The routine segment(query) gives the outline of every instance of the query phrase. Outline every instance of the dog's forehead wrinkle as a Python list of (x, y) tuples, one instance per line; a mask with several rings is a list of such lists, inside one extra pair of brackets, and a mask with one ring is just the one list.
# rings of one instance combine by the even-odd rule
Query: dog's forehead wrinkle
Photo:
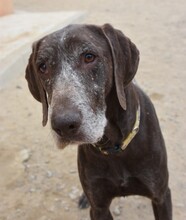
[(63, 31), (60, 31), (59, 35), (60, 33), (60, 41), (64, 43), (65, 43), (65, 41), (69, 39), (71, 36), (71, 38), (75, 38), (77, 36), (71, 32), (71, 31), (66, 28), (64, 29), (61, 30)]
[(58, 33), (59, 34), (54, 34), (54, 38), (51, 36), (46, 39), (48, 40), (44, 39), (43, 42), (42, 47), (43, 53), (47, 53), (52, 56), (52, 55), (57, 54), (65, 56), (72, 60), (76, 60), (79, 56), (80, 55), (87, 52), (98, 53), (102, 53), (102, 43), (97, 39), (92, 40), (93, 36), (89, 34), (88, 37), (86, 34), (83, 38), (82, 35), (84, 34), (75, 34), (74, 31), (67, 31), (65, 30)]
[(99, 46), (99, 42), (98, 40), (93, 41), (92, 38), (93, 38), (92, 34), (91, 37), (86, 35), (87, 36), (82, 37), (83, 33), (79, 34), (75, 34), (72, 32), (73, 33), (68, 32), (64, 31), (66, 32), (63, 32), (61, 38), (60, 36), (60, 41), (62, 44), (64, 49), (67, 48), (77, 47), (80, 50), (84, 50), (81, 52), (87, 51), (93, 48), (96, 50), (97, 47), (99, 47), (101, 48), (101, 45)]
[(49, 61), (53, 63), (54, 65), (54, 62), (58, 59), (59, 55), (62, 56), (61, 49), (59, 45), (57, 44), (50, 43), (46, 41), (45, 43), (41, 44), (38, 50), (37, 55), (36, 62), (45, 61)]

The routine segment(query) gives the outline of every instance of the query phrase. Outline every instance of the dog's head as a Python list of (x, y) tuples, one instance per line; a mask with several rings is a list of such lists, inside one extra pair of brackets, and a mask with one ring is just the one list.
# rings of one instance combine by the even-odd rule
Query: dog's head
[(133, 78), (137, 70), (139, 59), (139, 53), (135, 45), (124, 35), (120, 31), (115, 29), (111, 25), (107, 24), (101, 27), (92, 25), (72, 25), (68, 26), (63, 29), (46, 36), (33, 44), (33, 49), (26, 71), (26, 77), (29, 88), (34, 98), (41, 102), (43, 107), (43, 125), (46, 125), (48, 117), (48, 108), (52, 128), (57, 139), (58, 145), (61, 148), (70, 143), (96, 143), (103, 136), (105, 128), (107, 124), (106, 111), (106, 99), (113, 86), (115, 86), (119, 102), (122, 108), (126, 110), (126, 101), (124, 89), (130, 82)]

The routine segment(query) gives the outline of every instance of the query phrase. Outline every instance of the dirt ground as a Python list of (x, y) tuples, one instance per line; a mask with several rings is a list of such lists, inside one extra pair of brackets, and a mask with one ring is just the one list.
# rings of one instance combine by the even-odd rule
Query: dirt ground
[[(87, 11), (86, 15), (82, 22), (98, 24), (109, 23), (120, 29), (135, 42), (141, 53), (141, 60), (136, 79), (141, 86), (153, 100), (158, 114), (166, 143), (169, 162), (170, 180), (170, 187), (172, 192), (174, 220), (186, 220), (186, 180), (185, 163), (186, 150), (185, 146), (186, 124), (185, 110), (186, 106), (186, 71), (186, 59), (186, 1), (160, 0), (155, 1), (143, 0), (138, 1), (122, 0), (115, 1), (109, 0), (95, 1), (67, 0), (39, 0), (14, 0), (15, 10), (42, 11), (73, 10)], [(76, 161), (77, 146), (70, 146), (63, 151), (57, 150), (48, 125), (45, 129), (41, 125), (41, 105), (33, 99), (28, 90), (24, 75), (24, 67), (19, 76), (4, 89), (0, 90), (0, 176), (0, 220), (89, 220), (89, 210), (78, 210), (77, 205), (77, 200), (82, 191), (78, 177)], [(115, 199), (111, 208), (115, 220), (154, 220), (150, 200), (137, 196), (132, 197)]]

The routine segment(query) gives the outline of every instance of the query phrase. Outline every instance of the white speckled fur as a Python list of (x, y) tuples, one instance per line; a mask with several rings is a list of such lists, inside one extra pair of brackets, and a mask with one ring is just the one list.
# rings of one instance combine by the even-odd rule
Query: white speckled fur
[(85, 139), (84, 139), (81, 144), (84, 143), (96, 143), (103, 135), (107, 120), (106, 121), (105, 113), (106, 107), (99, 111), (99, 110), (95, 112), (91, 107), (90, 101), (86, 93), (86, 88), (81, 81), (81, 76), (80, 76), (73, 70), (69, 64), (65, 63), (63, 63), (62, 71), (56, 78), (56, 80), (54, 86), (53, 91), (50, 108), (50, 117), (51, 115), (53, 110), (58, 104), (60, 99), (61, 100), (62, 100), (67, 97), (71, 104), (77, 108), (77, 110), (81, 111), (82, 117), (82, 123), (80, 128), (81, 134), (82, 132)]

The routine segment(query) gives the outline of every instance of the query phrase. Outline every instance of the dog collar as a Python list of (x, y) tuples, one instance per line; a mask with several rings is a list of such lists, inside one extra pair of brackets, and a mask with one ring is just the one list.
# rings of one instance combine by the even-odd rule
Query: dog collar
[(139, 131), (140, 121), (140, 104), (138, 104), (138, 107), (136, 113), (136, 119), (132, 130), (124, 140), (122, 144), (123, 145), (116, 145), (113, 147), (105, 147), (94, 144), (96, 145), (93, 146), (100, 150), (103, 154), (107, 155), (115, 153), (124, 151), (130, 143), (134, 138), (138, 132)]

